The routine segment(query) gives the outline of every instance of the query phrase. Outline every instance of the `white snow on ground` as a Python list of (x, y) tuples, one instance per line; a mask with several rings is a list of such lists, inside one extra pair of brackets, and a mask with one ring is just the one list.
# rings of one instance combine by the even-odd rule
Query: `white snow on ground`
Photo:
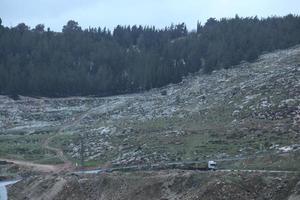
[(51, 125), (51, 123), (38, 121), (34, 121), (30, 123), (31, 124), (20, 126), (15, 127), (13, 128), (8, 130), (19, 130), (30, 129), (41, 128), (46, 127)]
[(293, 145), (280, 147), (277, 149), (281, 152), (287, 153), (285, 152), (295, 151), (300, 149), (300, 144), (295, 144)]
[[(91, 157), (105, 153), (106, 149), (110, 149), (112, 144), (109, 137), (114, 134), (123, 135), (125, 140), (140, 130), (133, 130), (130, 124), (142, 124), (146, 122), (165, 119), (192, 119), (194, 114), (197, 118), (200, 114), (203, 120), (211, 110), (222, 107), (227, 104), (230, 109), (228, 117), (232, 117), (232, 129), (236, 128), (248, 117), (255, 120), (271, 120), (275, 122), (281, 119), (292, 120), (294, 130), (299, 130), (300, 108), (298, 99), (300, 99), (298, 76), (300, 72), (300, 68), (293, 63), (287, 62), (291, 58), (296, 59), (300, 54), (300, 46), (288, 50), (280, 51), (262, 56), (258, 62), (252, 63), (243, 63), (239, 66), (228, 70), (223, 69), (208, 75), (200, 72), (185, 77), (181, 83), (168, 85), (162, 88), (150, 90), (142, 93), (121, 95), (109, 97), (90, 97), (46, 98), (36, 99), (22, 96), (20, 101), (15, 101), (5, 96), (0, 96), (0, 132), (6, 133), (12, 130), (23, 131), (27, 133), (43, 130), (51, 130), (56, 129), (72, 133), (82, 133), (88, 135), (89, 144), (93, 144), (94, 153)], [(176, 131), (171, 127), (164, 127), (164, 131)], [(78, 154), (76, 146), (69, 146), (74, 148), (72, 155)], [(273, 128), (279, 131), (282, 127), (279, 121), (278, 126)], [(289, 147), (281, 147), (283, 151), (291, 151)], [(287, 60), (284, 63), (281, 57)], [(239, 118), (242, 114), (244, 118)], [(116, 150), (119, 146), (114, 146)]]

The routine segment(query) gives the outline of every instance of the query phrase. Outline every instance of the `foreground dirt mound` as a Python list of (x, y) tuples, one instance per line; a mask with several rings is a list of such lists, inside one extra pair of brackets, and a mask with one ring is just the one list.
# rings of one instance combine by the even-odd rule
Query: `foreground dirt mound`
[(59, 176), (57, 175), (32, 177), (21, 181), (9, 188), (9, 195), (10, 199), (66, 199), (78, 200), (87, 199), (112, 200), (130, 200), (134, 199), (149, 200), (160, 199), (169, 200), (184, 199), (188, 200), (197, 199), (276, 199), (280, 200), (285, 199), (299, 199), (299, 195), (300, 175), (258, 173), (216, 172), (203, 172), (181, 171), (174, 171), (148, 172), (122, 173), (118, 173), (80, 176), (76, 175)]

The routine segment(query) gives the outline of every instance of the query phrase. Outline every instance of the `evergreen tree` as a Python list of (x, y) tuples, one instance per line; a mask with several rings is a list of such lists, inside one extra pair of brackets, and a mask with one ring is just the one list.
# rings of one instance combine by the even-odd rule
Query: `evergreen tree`
[(37, 24), (33, 30), (23, 22), (12, 28), (4, 27), (0, 17), (0, 94), (15, 95), (19, 94), (26, 95), (57, 96), (80, 95), (107, 95), (139, 91), (162, 86), (167, 84), (180, 82), (185, 75), (201, 70), (207, 73), (223, 68), (228, 68), (244, 60), (253, 62), (262, 52), (290, 47), (300, 43), (300, 16), (288, 15), (284, 17), (271, 17), (264, 19), (259, 19), (255, 17), (242, 18), (238, 16), (231, 19), (224, 18), (219, 20), (211, 17), (203, 26), (198, 22), (196, 32), (188, 32), (185, 24), (181, 23), (160, 29), (150, 26), (117, 26), (112, 32), (105, 28), (90, 28), (83, 30), (76, 21), (71, 20), (63, 27), (62, 32), (53, 32), (42, 24)]

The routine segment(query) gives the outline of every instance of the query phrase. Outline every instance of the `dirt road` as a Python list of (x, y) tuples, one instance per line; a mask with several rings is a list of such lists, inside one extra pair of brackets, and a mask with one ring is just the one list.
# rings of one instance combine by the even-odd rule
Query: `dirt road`
[(57, 171), (58, 167), (59, 166), (53, 165), (39, 164), (28, 161), (23, 161), (11, 159), (4, 159), (0, 158), (1, 161), (11, 162), (12, 163), (29, 168), (31, 168), (31, 170), (39, 172), (53, 172)]
[(73, 164), (67, 157), (63, 152), (62, 149), (50, 146), (51, 141), (58, 135), (61, 134), (67, 129), (78, 123), (96, 109), (97, 109), (97, 107), (95, 108), (91, 108), (88, 110), (78, 115), (71, 121), (67, 123), (62, 125), (57, 131), (56, 134), (54, 134), (48, 137), (43, 143), (44, 148), (51, 151), (54, 151), (58, 157), (64, 164), (56, 166), (56, 170), (59, 172), (64, 171), (72, 171), (76, 168), (75, 167)]

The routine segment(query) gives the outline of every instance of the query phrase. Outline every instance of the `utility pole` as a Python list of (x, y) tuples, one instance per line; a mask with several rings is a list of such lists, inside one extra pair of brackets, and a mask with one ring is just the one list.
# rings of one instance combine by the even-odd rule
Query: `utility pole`
[(80, 134), (80, 162), (82, 170), (84, 166), (84, 141), (83, 136), (84, 135)]

